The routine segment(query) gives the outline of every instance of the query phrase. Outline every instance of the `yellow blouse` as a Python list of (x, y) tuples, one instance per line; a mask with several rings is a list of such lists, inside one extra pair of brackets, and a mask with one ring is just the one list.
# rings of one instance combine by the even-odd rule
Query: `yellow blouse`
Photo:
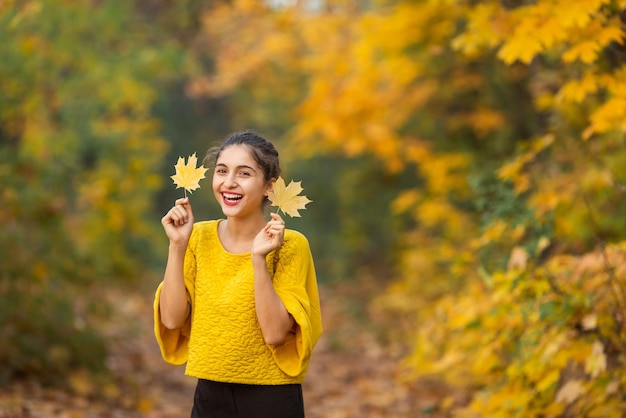
[(307, 239), (297, 231), (285, 230), (283, 246), (269, 253), (266, 259), (275, 290), (285, 306), (297, 324), (296, 335), (289, 334), (287, 341), (280, 345), (274, 346), (265, 343), (256, 315), (254, 300), (253, 268), (250, 254), (231, 254), (224, 249), (218, 237), (217, 220), (195, 223), (185, 257), (184, 278), (192, 315), (181, 329), (169, 330), (160, 321), (159, 298), (162, 284), (158, 287), (154, 303), (155, 334), (164, 360), (177, 365), (186, 363), (186, 374), (193, 377), (217, 381), (250, 384), (280, 384), (301, 383), (305, 376), (313, 349), (322, 332), (321, 312), (314, 266)]

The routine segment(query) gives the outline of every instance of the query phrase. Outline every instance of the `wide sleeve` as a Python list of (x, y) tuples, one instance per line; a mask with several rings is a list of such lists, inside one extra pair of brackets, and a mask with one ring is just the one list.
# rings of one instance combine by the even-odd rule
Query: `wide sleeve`
[(192, 318), (194, 311), (194, 304), (196, 268), (196, 263), (194, 249), (195, 235), (193, 232), (185, 255), (184, 266), (184, 280), (187, 293), (187, 299), (191, 307), (191, 312), (185, 324), (180, 329), (168, 329), (162, 324), (159, 306), (160, 296), (163, 284), (161, 281), (156, 291), (153, 308), (154, 314), (154, 328), (155, 336), (163, 358), (167, 362), (176, 365), (184, 364), (187, 360), (188, 356), (188, 346), (191, 333), (191, 328)]
[(295, 232), (277, 253), (273, 278), (275, 290), (285, 306), (296, 322), (296, 330), (295, 335), (291, 333), (283, 344), (272, 347), (273, 357), (280, 369), (288, 375), (294, 377), (305, 373), (309, 365), (312, 352), (322, 332), (322, 322), (320, 304), (315, 270), (308, 242), (304, 236)]

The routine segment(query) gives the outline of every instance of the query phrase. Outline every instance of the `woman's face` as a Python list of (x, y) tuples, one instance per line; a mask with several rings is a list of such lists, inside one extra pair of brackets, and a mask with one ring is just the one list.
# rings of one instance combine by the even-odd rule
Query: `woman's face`
[(244, 217), (257, 214), (263, 211), (263, 201), (272, 185), (271, 181), (266, 181), (262, 168), (258, 165), (245, 145), (233, 145), (222, 150), (216, 162), (212, 184), (215, 197), (220, 204), (224, 215), (228, 217)]

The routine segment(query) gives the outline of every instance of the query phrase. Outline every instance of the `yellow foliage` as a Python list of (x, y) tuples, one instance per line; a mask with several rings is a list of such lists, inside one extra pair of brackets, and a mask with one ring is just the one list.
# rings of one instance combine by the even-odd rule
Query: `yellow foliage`
[[(540, 0), (514, 6), (493, 2), (394, 2), (360, 13), (355, 9), (298, 14), (287, 8), (254, 29), (235, 30), (267, 15), (263, 8), (250, 12), (236, 5), (236, 14), (228, 18), (217, 9), (210, 23), (226, 32), (241, 34), (241, 42), (222, 39), (215, 82), (225, 90), (238, 82), (245, 84), (262, 74), (267, 85), (283, 81), (268, 76), (267, 67), (295, 67), (306, 80), (305, 96), (294, 109), (293, 141), (304, 155), (337, 150), (348, 156), (374, 154), (392, 174), (413, 165), (421, 186), (410, 187), (395, 198), (390, 208), (394, 215), (411, 216), (417, 226), (401, 236), (402, 251), (398, 267), (401, 276), (377, 302), (387, 307), (416, 314), (416, 341), (407, 362), (415, 376), (434, 374), (451, 384), (471, 389), (472, 401), (458, 416), (554, 416), (615, 411), (625, 403), (614, 393), (626, 386), (623, 376), (624, 300), (622, 288), (626, 285), (625, 243), (603, 242), (604, 248), (593, 249), (594, 236), (608, 233), (619, 237), (616, 210), (623, 200), (617, 189), (626, 177), (620, 158), (626, 124), (626, 72), (614, 47), (623, 43), (624, 34), (619, 17), (626, 3), (603, 0)], [(491, 138), (509, 138), (517, 116), (491, 102), (457, 103), (457, 96), (488, 90), (501, 71), (529, 91), (538, 112), (526, 120), (528, 137), (514, 139), (519, 149), (497, 169), (498, 179), (512, 184), (517, 198), (528, 206), (529, 218), (515, 224), (505, 216), (490, 220), (482, 231), (473, 215), (457, 207), (457, 201), (472, 198), (468, 180), (473, 164), (480, 164), (481, 148), (469, 153), (437, 148), (449, 132), (468, 131), (491, 151)], [(495, 272), (481, 269), (475, 253), (497, 246), (504, 259)], [(495, 56), (505, 65), (503, 70), (481, 70)], [(533, 222), (549, 225), (534, 236)], [(446, 128), (428, 129), (439, 122)], [(603, 223), (605, 210), (611, 220)], [(515, 201), (509, 211), (516, 213)]]
[(581, 103), (590, 94), (597, 92), (599, 87), (596, 75), (588, 71), (584, 73), (582, 78), (578, 80), (571, 80), (565, 83), (561, 88), (559, 94), (559, 99), (576, 103)]
[(586, 40), (578, 43), (569, 48), (563, 55), (562, 58), (564, 62), (569, 63), (578, 60), (588, 64), (596, 60), (601, 48), (599, 44), (594, 40)]
[(543, 52), (543, 48), (541, 40), (534, 37), (529, 36), (534, 33), (535, 28), (530, 27), (524, 29), (526, 31), (518, 30), (518, 36), (507, 41), (500, 49), (498, 53), (498, 57), (507, 64), (511, 64), (518, 60), (526, 64), (530, 63), (535, 56), (541, 52)]
[(583, 136), (587, 140), (594, 134), (604, 133), (613, 130), (626, 131), (626, 96), (622, 97), (613, 97), (600, 106), (591, 116), (591, 125), (584, 131)]
[(589, 376), (593, 378), (597, 378), (600, 373), (604, 372), (607, 366), (607, 362), (606, 357), (604, 353), (604, 347), (602, 343), (596, 340), (593, 345), (593, 349), (592, 353), (588, 356), (585, 362), (585, 371)]
[[(452, 381), (462, 376), (472, 375), (475, 382), (485, 382), (484, 391), (475, 395), (471, 404), (461, 415), (502, 416), (523, 411), (528, 415), (537, 410), (559, 413), (564, 405), (571, 404), (588, 392), (588, 388), (602, 387), (609, 391), (608, 382), (600, 377), (610, 372), (604, 346), (597, 338), (588, 338), (573, 329), (546, 322), (546, 315), (570, 321), (574, 319), (563, 316), (567, 311), (557, 310), (565, 304), (574, 303), (580, 309), (586, 309), (585, 295), (596, 295), (592, 305), (595, 312), (605, 311), (614, 312), (619, 305), (602, 303), (605, 297), (599, 289), (608, 285), (603, 273), (607, 262), (611, 265), (618, 265), (626, 260), (626, 253), (618, 247), (610, 247), (604, 256), (599, 252), (591, 252), (581, 259), (574, 257), (561, 257), (553, 259), (548, 270), (540, 269), (531, 274), (518, 273), (496, 274), (492, 277), (493, 287), (487, 288), (470, 283), (463, 294), (440, 299), (434, 312), (441, 312), (422, 324), (418, 344), (425, 344), (410, 360), (421, 373), (437, 373)], [(588, 328), (599, 329), (600, 334), (613, 328), (610, 324), (594, 323), (595, 313), (579, 319)], [(571, 366), (575, 366), (586, 372), (584, 379), (562, 381)], [(509, 402), (513, 391), (529, 394), (514, 402)], [(554, 285), (562, 289), (562, 293), (553, 293)], [(454, 338), (455, 345), (445, 345), (450, 338)], [(589, 278), (596, 278), (592, 286), (588, 287)], [(617, 279), (626, 284), (626, 277), (622, 276)], [(608, 410), (615, 411), (619, 401)], [(619, 373), (619, 368), (610, 373)], [(535, 392), (528, 391), (531, 386)]]
[[(528, 64), (537, 55), (568, 41), (578, 34), (587, 30), (589, 25), (595, 25), (597, 21), (591, 18), (606, 1), (602, 0), (580, 1), (573, 3), (562, 0), (552, 2), (544, 1), (528, 6), (523, 6), (508, 12), (507, 25), (509, 34), (505, 34), (502, 38), (503, 42), (498, 52), (498, 57), (508, 64), (518, 61)], [(591, 48), (594, 55), (601, 46), (606, 45), (608, 39), (616, 39), (616, 31), (609, 30), (600, 34), (600, 40), (595, 42)], [(586, 60), (593, 59), (589, 54), (587, 46), (579, 46), (578, 50), (569, 54), (568, 59), (575, 59), (583, 56)]]
[(613, 183), (612, 175), (610, 171), (606, 169), (591, 169), (586, 172), (581, 180), (581, 190), (588, 191), (605, 190), (611, 187)]
[(403, 192), (396, 197), (393, 201), (391, 205), (391, 210), (396, 214), (400, 214), (405, 212), (416, 205), (420, 197), (420, 191), (417, 189), (410, 189)]
[(481, 52), (487, 49), (496, 47), (502, 41), (502, 30), (505, 25), (503, 21), (505, 16), (503, 13), (499, 13), (499, 9), (496, 3), (481, 3), (467, 12), (468, 22), (468, 26), (466, 30), (451, 41), (451, 45), (454, 49), (459, 50), (468, 56), (473, 58), (478, 56)]
[[(480, 3), (468, 8), (466, 29), (455, 37), (451, 42), (452, 47), (471, 57), (475, 57), (495, 49), (499, 58), (508, 65), (517, 62), (528, 64), (539, 54), (560, 56), (564, 63), (579, 63), (593, 69), (600, 58), (600, 53), (612, 44), (622, 44), (625, 37), (623, 26), (618, 16), (608, 14), (603, 8), (609, 0), (581, 0), (573, 2), (562, 0), (540, 1), (508, 10), (496, 3)], [(562, 100), (581, 103), (590, 95), (600, 91), (601, 74), (588, 71), (583, 67), (586, 75), (582, 78), (576, 77), (577, 71), (565, 71), (560, 96)], [(585, 138), (615, 129), (624, 131), (623, 104), (608, 97), (609, 102), (599, 103), (599, 108), (591, 118), (590, 125), (584, 133)], [(549, 93), (541, 92), (537, 97), (537, 105), (545, 111), (560, 103), (551, 103)], [(624, 94), (615, 94), (619, 98), (623, 98)], [(567, 80), (571, 77), (576, 78), (573, 82)]]
[(529, 177), (525, 174), (524, 170), (540, 153), (551, 145), (555, 139), (554, 135), (549, 134), (533, 140), (524, 152), (522, 152), (514, 158), (502, 165), (498, 171), (498, 176), (504, 180), (510, 180), (514, 183), (515, 191), (519, 194), (525, 192), (531, 187)]
[(596, 19), (589, 23), (584, 29), (573, 34), (572, 43), (568, 50), (563, 53), (562, 58), (565, 63), (571, 63), (578, 60), (586, 64), (590, 64), (596, 61), (598, 57), (598, 53), (605, 47), (612, 42), (623, 43), (623, 33), (618, 22), (612, 22), (612, 26), (605, 27), (602, 21)]
[(452, 116), (449, 121), (450, 127), (459, 127), (466, 126), (471, 128), (479, 138), (483, 138), (496, 131), (503, 126), (505, 122), (504, 117), (500, 111), (481, 106), (477, 106), (473, 111)]

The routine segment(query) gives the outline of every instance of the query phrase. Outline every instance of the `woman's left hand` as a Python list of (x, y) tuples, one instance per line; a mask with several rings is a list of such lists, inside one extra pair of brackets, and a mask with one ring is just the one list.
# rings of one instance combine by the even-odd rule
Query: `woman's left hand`
[(252, 255), (260, 255), (264, 257), (273, 250), (278, 248), (282, 245), (284, 237), (285, 224), (282, 218), (276, 213), (270, 213), (271, 219), (256, 236), (252, 245)]

